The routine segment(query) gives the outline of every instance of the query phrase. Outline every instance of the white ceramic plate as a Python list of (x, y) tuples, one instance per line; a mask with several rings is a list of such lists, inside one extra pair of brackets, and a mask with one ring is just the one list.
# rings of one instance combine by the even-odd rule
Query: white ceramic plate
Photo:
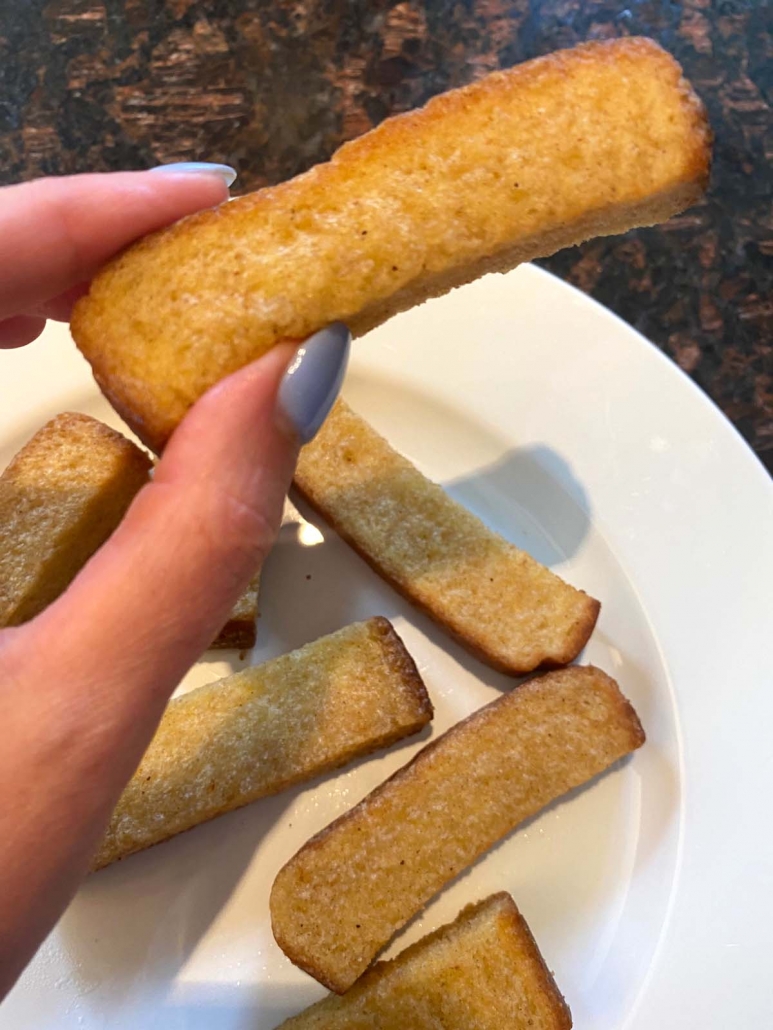
[[(582, 1030), (771, 1026), (773, 1003), (767, 966), (773, 935), (773, 848), (767, 808), (773, 792), (771, 666), (773, 632), (773, 488), (761, 465), (707, 399), (651, 345), (589, 299), (531, 266), (502, 277), (492, 276), (394, 320), (356, 345), (344, 393), (395, 445), (495, 528), (604, 602), (600, 622), (583, 657), (614, 674), (642, 717), (649, 741), (635, 757), (516, 832), (435, 900), (389, 949), (391, 954), (495, 890), (508, 889), (521, 907)], [(413, 755), (427, 735), (339, 773), (222, 818), (90, 878), (1, 1011), (0, 1028), (268, 1030), (325, 992), (286, 960), (271, 938), (267, 901), (274, 874), (302, 843)], [(374, 613), (390, 616), (416, 658), (437, 709), (433, 737), (512, 684), (472, 659), (394, 594), (322, 524), (317, 528), (289, 508), (279, 543), (264, 572), (258, 661)], [(47, 417), (67, 408), (85, 411), (118, 425), (63, 329), (52, 328), (28, 350), (0, 355), (0, 467)], [(210, 680), (229, 668), (222, 660), (197, 666), (185, 686)]]

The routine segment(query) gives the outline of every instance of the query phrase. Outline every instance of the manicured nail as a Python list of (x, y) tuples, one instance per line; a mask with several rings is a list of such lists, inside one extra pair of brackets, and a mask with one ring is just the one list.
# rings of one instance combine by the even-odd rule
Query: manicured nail
[(157, 173), (210, 175), (217, 176), (223, 179), (229, 188), (238, 176), (236, 170), (230, 166), (223, 164), (203, 162), (177, 162), (153, 167), (150, 171)]
[(345, 374), (349, 353), (351, 336), (347, 327), (341, 323), (333, 323), (307, 339), (297, 352), (283, 377), (278, 394), (278, 404), (295, 429), (302, 443), (307, 443), (315, 436), (336, 400)]

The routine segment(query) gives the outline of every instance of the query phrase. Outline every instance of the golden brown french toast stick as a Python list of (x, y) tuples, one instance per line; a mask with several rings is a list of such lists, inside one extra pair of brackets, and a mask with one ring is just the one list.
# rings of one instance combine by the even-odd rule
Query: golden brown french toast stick
[(286, 655), (192, 691), (170, 702), (147, 752), (118, 803), (94, 863), (96, 869), (166, 839), (211, 818), (311, 778), (419, 731), (432, 719), (432, 706), (413, 661), (387, 619), (375, 618), (345, 628)]
[(416, 469), (344, 403), (339, 400), (313, 442), (302, 448), (294, 480), (301, 494), (387, 581), (486, 663), (509, 674), (523, 674), (541, 666), (561, 666), (575, 659), (594, 629), (600, 603), (570, 585), (490, 529)]
[(651, 40), (630, 38), (587, 44), (530, 61), (431, 100), (424, 108), (393, 118), (339, 150), (331, 160), (294, 179), (193, 216), (134, 245), (99, 274), (75, 310), (72, 331), (106, 396), (146, 444), (158, 452), (193, 401), (217, 380), (260, 356), (280, 340), (301, 340), (333, 321), (344, 320), (357, 336), (407, 308), (492, 271), (500, 271), (587, 239), (662, 221), (698, 200), (707, 182), (711, 138), (703, 108), (674, 59)]
[(457, 919), (403, 951), (396, 959), (376, 965), (343, 997), (331, 995), (299, 1015), (284, 1022), (278, 1030), (468, 1030), (569, 1030), (572, 1025), (571, 1015), (543, 959), (527, 925), (508, 893), (500, 893), (462, 911)]
[(39, 613), (64, 591), (79, 570), (114, 531), (140, 488), (147, 480), (151, 464), (147, 455), (126, 438), (95, 419), (81, 414), (64, 413), (51, 420), (36, 433), (0, 476), (0, 627), (19, 625)]
[(270, 903), (274, 938), (291, 960), (338, 994), (348, 990), (397, 931), (445, 885), (506, 834), (560, 796), (594, 777), (643, 743), (644, 735), (636, 714), (612, 679), (594, 667), (572, 667), (532, 680), (470, 716), (424, 748), (409, 764), (306, 844), (280, 871), (273, 886)]
[[(144, 452), (118, 432), (89, 416), (66, 412), (52, 419), (29, 441), (0, 476), (0, 628), (20, 624), (35, 616), (64, 591), (74, 577), (117, 527), (138, 491), (147, 483), (152, 463)], [(257, 574), (236, 605), (212, 647), (246, 650), (255, 645), (259, 579)]]

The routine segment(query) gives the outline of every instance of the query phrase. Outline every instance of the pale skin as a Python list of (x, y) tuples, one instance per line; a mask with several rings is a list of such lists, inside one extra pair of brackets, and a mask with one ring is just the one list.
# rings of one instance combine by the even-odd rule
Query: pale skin
[[(29, 624), (0, 632), (0, 999), (7, 993), (85, 876), (112, 809), (150, 740), (172, 690), (215, 635), (275, 538), (298, 450), (297, 438), (275, 405), (277, 387), (293, 351), (283, 345), (216, 386), (196, 404), (172, 438), (151, 484), (142, 489), (119, 528), (59, 599)], [(132, 240), (200, 208), (216, 205), (227, 197), (226, 186), (214, 176), (118, 173), (44, 180), (0, 189), (0, 348), (26, 345), (41, 333), (47, 317), (68, 320), (73, 301), (100, 266)]]

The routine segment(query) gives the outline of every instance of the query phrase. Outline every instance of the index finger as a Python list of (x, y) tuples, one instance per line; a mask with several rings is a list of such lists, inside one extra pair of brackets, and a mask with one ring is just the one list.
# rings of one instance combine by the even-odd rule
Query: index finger
[(89, 280), (100, 266), (131, 242), (186, 215), (226, 200), (229, 192), (222, 176), (209, 173), (182, 173), (118, 172), (43, 179), (0, 188), (0, 319), (27, 312), (79, 284)]

